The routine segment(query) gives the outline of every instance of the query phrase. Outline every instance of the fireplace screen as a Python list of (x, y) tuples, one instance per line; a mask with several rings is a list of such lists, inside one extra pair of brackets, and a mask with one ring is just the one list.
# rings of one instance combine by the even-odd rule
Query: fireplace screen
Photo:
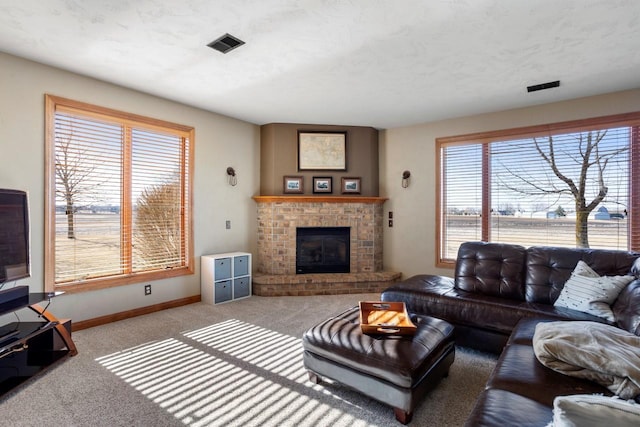
[(296, 274), (321, 273), (350, 273), (350, 227), (299, 227), (296, 231)]

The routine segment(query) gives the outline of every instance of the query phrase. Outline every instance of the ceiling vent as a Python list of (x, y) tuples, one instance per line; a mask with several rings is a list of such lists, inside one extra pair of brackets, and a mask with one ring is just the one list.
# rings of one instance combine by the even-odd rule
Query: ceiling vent
[(559, 79), (558, 81), (554, 81), (535, 85), (529, 86), (527, 88), (527, 92), (531, 92), (543, 90), (552, 88), (559, 87), (560, 83)]
[(245, 42), (227, 33), (221, 37), (206, 45), (225, 54), (234, 49), (244, 44)]

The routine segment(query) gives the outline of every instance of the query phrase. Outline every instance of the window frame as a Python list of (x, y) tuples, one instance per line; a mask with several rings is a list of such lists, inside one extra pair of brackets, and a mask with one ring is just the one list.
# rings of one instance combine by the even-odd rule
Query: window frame
[(443, 208), (444, 204), (443, 159), (443, 149), (448, 146), (474, 144), (481, 144), (483, 153), (482, 178), (481, 241), (490, 241), (490, 185), (491, 177), (487, 160), (489, 143), (495, 142), (536, 137), (545, 137), (551, 134), (561, 133), (582, 132), (614, 127), (634, 127), (631, 138), (629, 159), (630, 163), (629, 172), (629, 210), (628, 217), (629, 229), (628, 234), (629, 250), (640, 251), (640, 193), (640, 117), (640, 112), (634, 112), (606, 116), (500, 130), (445, 137), (436, 138), (436, 214), (436, 266), (443, 268), (455, 268), (456, 259), (443, 258), (444, 216)]
[[(194, 274), (193, 237), (193, 180), (195, 133), (195, 129), (192, 127), (82, 102), (48, 94), (45, 94), (45, 200), (44, 231), (45, 235), (44, 260), (45, 292), (63, 291), (68, 293), (102, 289), (125, 285), (186, 275)], [(184, 262), (182, 266), (170, 269), (152, 271), (132, 272), (96, 278), (72, 281), (61, 284), (55, 283), (55, 243), (56, 219), (55, 113), (60, 110), (75, 111), (88, 118), (108, 119), (125, 125), (137, 125), (147, 129), (185, 134), (187, 139), (188, 154), (181, 166), (182, 176), (187, 178), (183, 195), (187, 195), (187, 203), (180, 206), (188, 211), (183, 219), (185, 223), (183, 227)], [(131, 241), (128, 246), (122, 249), (125, 253), (131, 251)]]

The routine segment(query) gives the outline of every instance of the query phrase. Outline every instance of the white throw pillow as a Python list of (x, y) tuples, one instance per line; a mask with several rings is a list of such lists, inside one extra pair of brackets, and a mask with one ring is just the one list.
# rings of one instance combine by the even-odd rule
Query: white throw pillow
[(627, 401), (614, 397), (607, 397), (599, 395), (575, 395), (571, 396), (559, 396), (554, 399), (553, 420), (549, 427), (598, 427), (605, 426), (628, 427), (640, 425), (640, 405), (636, 404), (632, 401)]
[(572, 275), (576, 275), (595, 278), (600, 277), (600, 275), (593, 270), (588, 264), (581, 260), (579, 260), (575, 268), (572, 273)]
[(615, 317), (610, 306), (617, 298), (620, 293), (630, 282), (634, 280), (634, 276), (598, 276), (586, 263), (579, 261), (574, 271), (569, 279), (565, 284), (558, 298), (554, 304), (557, 307), (564, 307), (588, 313), (608, 320), (614, 323)]

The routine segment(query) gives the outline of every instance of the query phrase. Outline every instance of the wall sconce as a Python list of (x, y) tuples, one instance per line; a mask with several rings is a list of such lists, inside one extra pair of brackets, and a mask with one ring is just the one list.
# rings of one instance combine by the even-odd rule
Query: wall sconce
[(232, 185), (230, 186), (235, 186), (237, 183), (237, 178), (236, 173), (233, 167), (228, 167), (226, 171), (228, 184)]
[(409, 179), (411, 175), (410, 171), (406, 170), (402, 173), (402, 186), (403, 188), (407, 188), (409, 185)]

